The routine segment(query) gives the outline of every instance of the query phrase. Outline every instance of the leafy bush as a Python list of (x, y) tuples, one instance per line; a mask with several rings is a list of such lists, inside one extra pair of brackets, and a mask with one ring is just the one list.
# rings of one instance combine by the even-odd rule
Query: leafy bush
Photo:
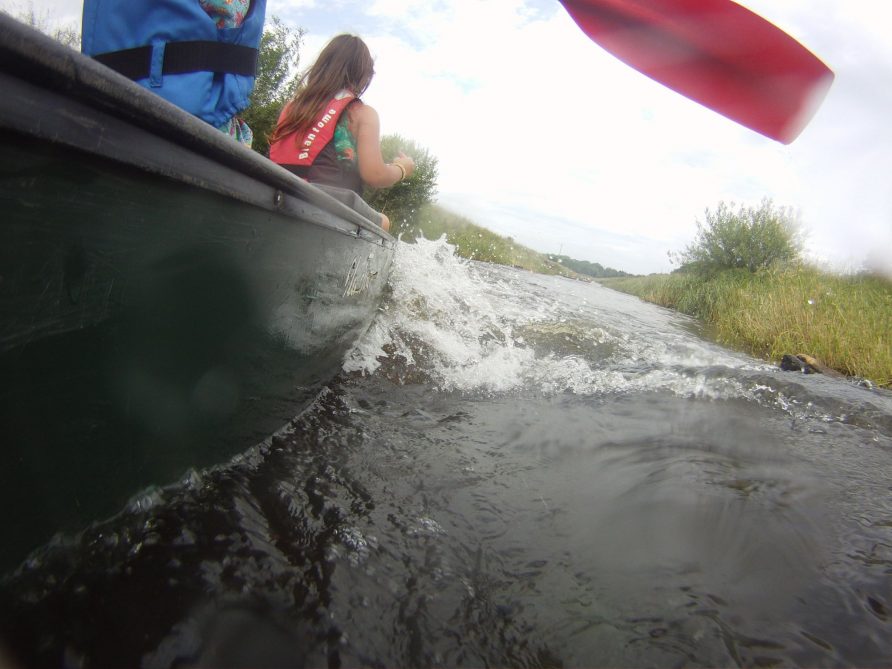
[(710, 274), (727, 269), (743, 269), (753, 273), (780, 263), (793, 261), (799, 258), (800, 250), (797, 219), (790, 208), (776, 207), (770, 199), (764, 199), (758, 208), (741, 206), (735, 211), (722, 201), (714, 212), (707, 209), (705, 213), (706, 223), (697, 222), (697, 234), (694, 242), (678, 253), (670, 253), (670, 259), (680, 266), (678, 271)]
[(269, 138), (276, 126), (279, 113), (296, 92), (298, 84), (299, 51), (304, 33), (302, 28), (295, 30), (288, 28), (278, 17), (273, 16), (267, 25), (261, 38), (258, 57), (258, 69), (254, 87), (250, 99), (250, 105), (239, 116), (245, 120), (254, 133), (252, 149), (264, 156), (268, 156), (269, 146)]
[(391, 162), (400, 150), (414, 159), (416, 169), (412, 176), (386, 189), (365, 188), (363, 197), (373, 208), (387, 215), (391, 222), (391, 233), (395, 235), (408, 230), (416, 220), (423, 206), (433, 201), (436, 194), (438, 171), (438, 160), (425, 149), (414, 142), (397, 134), (382, 136), (381, 144), (382, 154), (385, 162)]

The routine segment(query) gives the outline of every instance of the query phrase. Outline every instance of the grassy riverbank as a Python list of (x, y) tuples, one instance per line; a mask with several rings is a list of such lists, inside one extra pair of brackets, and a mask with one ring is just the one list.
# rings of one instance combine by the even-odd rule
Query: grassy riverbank
[(416, 219), (417, 223), (407, 227), (395, 225), (394, 234), (401, 235), (403, 241), (411, 242), (421, 235), (430, 240), (438, 239), (445, 234), (448, 242), (456, 247), (456, 252), (460, 257), (486, 262), (511, 266), (543, 274), (555, 274), (589, 281), (590, 277), (583, 276), (550, 259), (547, 255), (535, 251), (519, 244), (509, 237), (503, 237), (474, 223), (470, 220), (435, 204), (424, 205)]
[(875, 276), (842, 276), (825, 273), (807, 266), (796, 266), (780, 270), (762, 271), (754, 274), (747, 271), (726, 271), (709, 278), (688, 274), (658, 275), (631, 278), (599, 279), (604, 285), (691, 315), (707, 323), (720, 343), (745, 350), (757, 356), (776, 362), (786, 353), (806, 353), (816, 357), (826, 365), (844, 374), (866, 378), (881, 386), (892, 387), (892, 282)]

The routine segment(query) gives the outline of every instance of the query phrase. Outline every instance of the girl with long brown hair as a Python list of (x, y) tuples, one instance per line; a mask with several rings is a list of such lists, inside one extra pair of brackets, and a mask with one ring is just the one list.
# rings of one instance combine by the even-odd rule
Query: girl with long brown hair
[[(416, 166), (412, 158), (400, 152), (391, 163), (384, 163), (380, 146), (380, 123), (377, 111), (359, 100), (374, 76), (374, 64), (368, 48), (360, 38), (352, 35), (338, 35), (328, 43), (306, 75), (302, 87), (280, 115), (277, 127), (270, 139), (270, 158), (308, 181), (350, 189), (361, 195), (364, 184), (376, 188), (387, 188), (412, 175)], [(382, 227), (389, 229), (389, 221), (383, 216)]]

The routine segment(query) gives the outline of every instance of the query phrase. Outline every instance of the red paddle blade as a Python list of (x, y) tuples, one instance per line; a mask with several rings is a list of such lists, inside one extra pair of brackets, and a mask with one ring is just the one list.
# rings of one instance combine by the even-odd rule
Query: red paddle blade
[(830, 86), (834, 75), (826, 65), (793, 38), (751, 11), (729, 0), (560, 0), (573, 19), (591, 39), (628, 65), (667, 87), (755, 131), (785, 144), (792, 142), (810, 120)]

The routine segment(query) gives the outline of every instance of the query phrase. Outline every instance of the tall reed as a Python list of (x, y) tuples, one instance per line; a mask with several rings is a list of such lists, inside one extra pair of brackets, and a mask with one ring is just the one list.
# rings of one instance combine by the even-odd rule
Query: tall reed
[(681, 274), (603, 280), (605, 285), (694, 316), (710, 325), (715, 336), (721, 343), (743, 349), (763, 358), (778, 360), (785, 353), (806, 353), (818, 358), (827, 366), (845, 374), (867, 378), (881, 386), (892, 387), (892, 283), (880, 277), (869, 275), (842, 276), (824, 272), (810, 266), (790, 266), (754, 273), (743, 271), (726, 271), (708, 278)]

